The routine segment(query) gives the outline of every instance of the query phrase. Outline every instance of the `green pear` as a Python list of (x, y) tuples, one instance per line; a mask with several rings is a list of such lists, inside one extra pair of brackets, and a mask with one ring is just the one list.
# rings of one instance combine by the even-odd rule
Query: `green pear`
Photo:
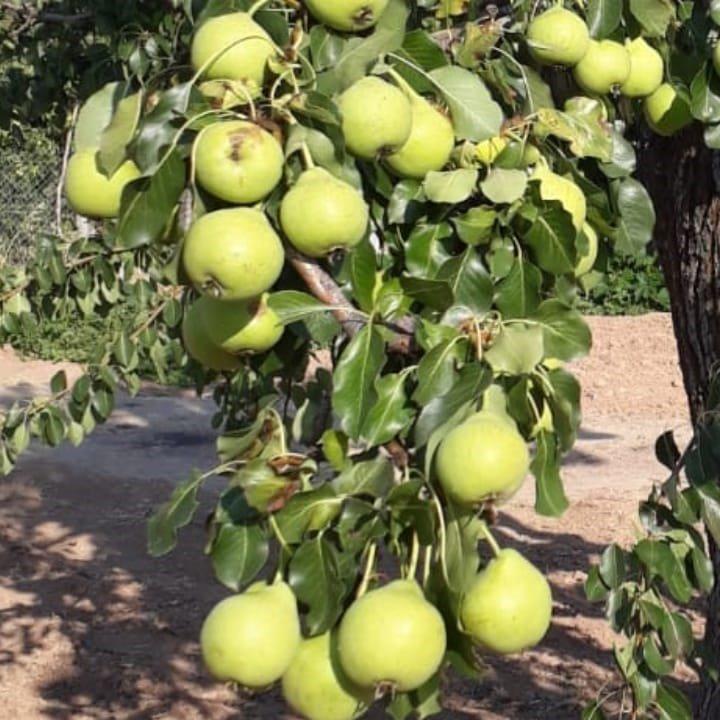
[(275, 312), (267, 305), (268, 295), (264, 294), (259, 300), (228, 302), (204, 296), (195, 302), (200, 306), (199, 311), (204, 319), (206, 333), (211, 342), (225, 352), (233, 355), (243, 353), (263, 353), (272, 348), (282, 337), (284, 328)]
[(586, 222), (583, 226), (581, 231), (587, 241), (588, 245), (587, 250), (578, 257), (574, 273), (576, 277), (580, 277), (590, 272), (594, 266), (598, 256), (599, 248), (598, 235), (592, 226)]
[(206, 619), (202, 627), (200, 641), (203, 658), (210, 673), (217, 679), (223, 681), (232, 681), (249, 688), (263, 688), (279, 680), (288, 669), (300, 645), (301, 637), (300, 624), (295, 596), (288, 585), (281, 582), (270, 585), (260, 582), (253, 585), (245, 592), (225, 599), (215, 606)]
[(369, 218), (369, 210), (361, 193), (350, 185), (338, 179), (322, 168), (313, 168), (303, 173), (295, 185), (283, 198), (280, 210), (280, 221), (286, 236), (296, 249), (309, 257), (322, 257), (336, 249), (353, 247), (361, 241), (366, 234)]
[(195, 72), (205, 68), (203, 77), (208, 80), (221, 79), (225, 80), (242, 81), (251, 97), (259, 96), (264, 82), (268, 61), (275, 53), (274, 45), (268, 33), (246, 12), (235, 12), (214, 17), (201, 24), (192, 41), (191, 60)]
[(559, 6), (555, 6), (534, 18), (529, 25), (527, 31), (527, 37), (530, 53), (536, 61), (545, 64), (554, 64), (568, 66), (573, 66), (581, 60), (587, 51), (590, 40), (587, 26), (583, 20), (576, 14)]
[(444, 622), (438, 610), (426, 600), (418, 585), (411, 581), (397, 581), (367, 593), (352, 604), (341, 621), (338, 638), (339, 657), (343, 668), (349, 678), (357, 685), (368, 688), (388, 684), (398, 692), (408, 692), (420, 687), (436, 673), (444, 658), (446, 647), (446, 634)]
[(216, 211), (203, 216), (194, 223), (187, 235), (183, 251), (183, 262), (186, 273), (195, 287), (204, 294), (223, 300), (247, 300), (258, 297), (271, 288), (281, 274), (284, 262), (284, 251), (281, 240), (261, 211), (249, 208), (233, 208)]
[(142, 176), (139, 168), (130, 160), (125, 161), (110, 178), (106, 177), (99, 168), (97, 162), (97, 149), (85, 149), (77, 152), (70, 158), (67, 168), (65, 191), (68, 202), (74, 211), (81, 215), (93, 218), (116, 218), (120, 213), (122, 193), (126, 185)]
[(215, 123), (202, 131), (197, 138), (195, 148), (195, 160), (196, 178), (201, 187), (216, 197), (233, 204), (254, 204), (266, 198), (282, 179), (285, 158), (282, 147), (274, 136), (254, 123), (243, 121), (224, 121)]
[(514, 654), (537, 645), (545, 635), (550, 625), (552, 613), (552, 597), (550, 587), (545, 577), (519, 553), (512, 549), (504, 549), (478, 574), (470, 586), (461, 604), (460, 618), (463, 629), (474, 641), (487, 650), (500, 654)]
[(348, 32), (357, 32), (365, 30), (375, 25), (389, 3), (389, 0), (305, 0), (305, 4), (313, 16), (322, 23), (337, 30)]
[(472, 506), (490, 499), (504, 500), (516, 492), (527, 476), (530, 460), (526, 442), (511, 422), (491, 411), (485, 411), (477, 414), (449, 432), (440, 444), (436, 458), (436, 467), (438, 479), (446, 495), (459, 505)]
[(631, 57), (627, 49), (619, 43), (609, 40), (603, 40), (599, 41), (591, 40), (587, 52), (574, 68), (573, 75), (579, 86), (587, 92), (601, 95), (609, 93), (614, 87), (623, 85), (629, 78), (631, 67)]
[(649, 126), (659, 135), (670, 136), (674, 134), (684, 127), (690, 124), (693, 120), (689, 105), (671, 84), (664, 83), (644, 100), (644, 113)]
[(630, 57), (630, 72), (628, 78), (620, 87), (621, 93), (627, 97), (644, 97), (653, 93), (662, 83), (664, 72), (664, 65), (663, 60), (659, 52), (649, 45), (642, 36), (626, 43), (626, 47)]
[(386, 162), (393, 171), (401, 177), (423, 179), (428, 172), (441, 170), (449, 161), (455, 144), (454, 128), (447, 116), (437, 109), (421, 96), (413, 95), (411, 99), (412, 107), (412, 129), (407, 141), (398, 151), (386, 157)]
[(196, 301), (188, 308), (183, 319), (182, 330), (183, 343), (187, 354), (207, 369), (218, 371), (232, 371), (238, 369), (241, 365), (240, 359), (226, 352), (212, 342), (208, 335), (202, 308)]
[(350, 152), (360, 158), (373, 159), (380, 154), (394, 151), (402, 146), (409, 138), (412, 125), (412, 112), (410, 101), (400, 89), (374, 76), (369, 76), (357, 81), (340, 96), (338, 104), (342, 117), (342, 128), (345, 141)]
[(282, 689), (284, 699), (293, 710), (307, 720), (352, 720), (374, 701), (374, 692), (370, 689), (357, 687), (347, 678), (339, 661), (336, 634), (328, 632), (322, 635), (303, 641), (292, 662), (282, 678)]
[(553, 172), (544, 164), (538, 164), (530, 180), (539, 182), (540, 197), (546, 201), (558, 201), (571, 216), (576, 230), (580, 231), (586, 221), (587, 205), (585, 196), (582, 191), (573, 181)]

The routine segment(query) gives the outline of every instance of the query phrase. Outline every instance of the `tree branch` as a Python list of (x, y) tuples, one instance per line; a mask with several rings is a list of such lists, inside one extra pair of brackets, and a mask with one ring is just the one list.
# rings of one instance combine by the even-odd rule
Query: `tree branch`
[[(330, 306), (343, 309), (336, 309), (332, 311), (345, 332), (350, 338), (354, 337), (361, 328), (362, 322), (358, 320), (356, 310), (330, 275), (321, 267), (317, 261), (304, 256), (288, 248), (287, 255), (290, 262), (307, 286), (313, 296)], [(412, 318), (407, 317), (386, 326), (399, 335), (389, 343), (388, 347), (391, 353), (406, 355), (411, 353), (414, 348), (414, 336), (415, 324)]]

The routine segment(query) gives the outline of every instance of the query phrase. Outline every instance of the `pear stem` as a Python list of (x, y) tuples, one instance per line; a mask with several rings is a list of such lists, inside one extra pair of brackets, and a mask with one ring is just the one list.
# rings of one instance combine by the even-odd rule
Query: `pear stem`
[(416, 576), (419, 558), (420, 546), (418, 535), (416, 531), (413, 531), (412, 549), (407, 572), (407, 579), (415, 579)]
[(425, 589), (428, 584), (430, 575), (432, 555), (432, 546), (427, 546), (424, 551), (423, 557), (422, 574), (422, 584)]
[(306, 142), (302, 142), (300, 149), (303, 159), (307, 169), (314, 169), (316, 166), (309, 148)]
[(257, 0), (250, 8), (246, 13), (251, 17), (253, 17), (257, 11), (258, 11), (270, 1), (268, 0)]
[(377, 545), (374, 541), (369, 547), (366, 559), (364, 571), (361, 583), (356, 594), (356, 600), (363, 596), (367, 592), (374, 569), (377, 552)]
[(491, 532), (487, 524), (483, 522), (482, 527), (482, 533), (484, 537), (490, 546), (495, 557), (499, 557), (501, 552), (501, 548), (497, 541)]
[(410, 96), (417, 96), (417, 94), (414, 90), (409, 84), (397, 71), (392, 68), (387, 69), (387, 74), (394, 80), (401, 90)]
[(439, 553), (440, 557), (441, 568), (446, 585), (451, 586), (447, 565), (447, 533), (443, 507), (439, 497), (433, 486), (428, 481), (427, 486), (431, 493), (433, 502), (435, 506), (439, 523), (440, 543)]

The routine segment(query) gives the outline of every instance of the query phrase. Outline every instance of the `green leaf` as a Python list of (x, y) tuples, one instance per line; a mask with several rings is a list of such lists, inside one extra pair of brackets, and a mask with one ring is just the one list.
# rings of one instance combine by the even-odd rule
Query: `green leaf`
[(162, 236), (167, 226), (167, 222), (178, 202), (186, 182), (186, 167), (178, 151), (174, 149), (166, 158), (151, 177), (143, 177), (127, 186), (124, 190), (120, 215), (115, 241), (118, 248), (131, 249), (152, 244)]
[(220, 528), (211, 549), (210, 554), (215, 575), (220, 582), (232, 590), (237, 591), (255, 579), (264, 566), (269, 556), (269, 544), (260, 527), (256, 525), (242, 525), (224, 524)]
[(407, 396), (405, 390), (407, 373), (393, 373), (378, 378), (376, 384), (377, 400), (367, 416), (362, 434), (370, 446), (382, 445), (390, 441), (410, 426), (413, 418), (413, 412), (407, 405)]
[(553, 517), (560, 517), (568, 507), (569, 503), (565, 494), (560, 472), (561, 457), (558, 451), (556, 437), (548, 431), (541, 431), (536, 440), (536, 453), (531, 465), (531, 469), (536, 479), (536, 498), (535, 509), (538, 514)]
[(452, 229), (448, 223), (442, 223), (430, 225), (420, 223), (414, 227), (405, 244), (405, 261), (407, 270), (411, 275), (423, 278), (433, 278), (440, 267), (450, 256), (442, 241), (447, 240), (452, 234)]
[(568, 307), (561, 300), (552, 299), (544, 301), (531, 316), (542, 328), (545, 356), (559, 359), (565, 361), (570, 361), (586, 356), (590, 350), (592, 342), (592, 337), (590, 329), (580, 313)]
[(694, 644), (694, 639), (692, 633), (692, 627), (689, 621), (682, 615), (676, 612), (666, 612), (660, 631), (664, 645), (673, 659), (681, 659), (689, 656)]
[(445, 66), (433, 70), (429, 74), (436, 86), (443, 95), (450, 109), (456, 136), (459, 140), (469, 140), (477, 142), (491, 138), (499, 134), (503, 120), (503, 114), (501, 108), (492, 98), (488, 90), (477, 75), (457, 66)]
[(426, 445), (431, 435), (463, 407), (473, 403), (477, 403), (482, 393), (489, 385), (492, 380), (492, 374), (486, 366), (475, 363), (464, 367), (456, 377), (450, 390), (442, 396), (433, 398), (422, 410), (416, 424), (414, 434), (416, 446), (420, 448)]
[(285, 543), (290, 544), (296, 544), (301, 542), (305, 533), (314, 525), (318, 524), (323, 525), (319, 521), (339, 508), (342, 501), (336, 494), (332, 486), (325, 484), (313, 490), (295, 494), (285, 506), (275, 514), (275, 521)]
[(160, 507), (148, 522), (148, 553), (156, 558), (172, 551), (176, 547), (178, 530), (188, 525), (192, 520), (199, 505), (197, 498), (198, 492), (204, 480), (203, 474), (195, 470), (189, 480), (177, 487), (168, 502)]
[(352, 250), (350, 257), (350, 273), (354, 297), (361, 308), (367, 312), (371, 312), (374, 305), (374, 296), (377, 280), (377, 267), (375, 250), (369, 240), (365, 240)]
[(465, 511), (450, 505), (447, 508), (446, 537), (446, 562), (451, 591), (462, 595), (476, 576), (479, 568), (480, 560), (477, 549), (479, 540), (482, 535), (484, 522), (477, 518), (473, 511)]
[(504, 325), (499, 334), (485, 354), (485, 359), (496, 372), (512, 375), (520, 375), (530, 373), (538, 366), (544, 357), (543, 340), (543, 330), (538, 325), (529, 325), (519, 322), (515, 322), (512, 324)]
[(318, 313), (330, 312), (330, 308), (321, 301), (309, 294), (304, 292), (291, 290), (285, 290), (270, 294), (268, 301), (268, 305), (277, 315), (280, 321), (284, 325), (295, 323)]
[(629, 255), (639, 255), (645, 252), (646, 247), (652, 238), (656, 217), (652, 201), (647, 191), (642, 184), (631, 178), (626, 178), (614, 184), (617, 205), (621, 217), (619, 225), (614, 235), (615, 247), (618, 252)]
[(660, 720), (692, 720), (693, 715), (691, 702), (684, 693), (678, 689), (663, 682), (658, 684), (656, 699), (655, 703), (660, 713)]
[(80, 111), (74, 131), (74, 147), (76, 151), (87, 150), (95, 150), (101, 145), (101, 141), (105, 128), (110, 124), (116, 106), (127, 91), (127, 83), (115, 82), (106, 85), (87, 100)]
[(581, 390), (579, 382), (572, 374), (562, 369), (550, 371), (547, 376), (553, 391), (548, 400), (553, 416), (553, 420), (561, 451), (566, 452), (570, 450), (575, 443), (581, 420)]
[(520, 199), (524, 194), (527, 188), (528, 181), (527, 174), (521, 170), (494, 168), (489, 171), (487, 176), (480, 184), (480, 188), (484, 195), (495, 204), (510, 204)]
[(494, 291), (492, 280), (482, 261), (480, 254), (473, 247), (469, 247), (460, 255), (453, 257), (446, 261), (437, 273), (437, 279), (447, 281), (453, 293), (456, 304), (470, 310), (473, 314), (481, 316), (487, 313), (491, 309)]
[(373, 33), (365, 38), (353, 37), (346, 45), (346, 49), (330, 73), (337, 90), (343, 90), (367, 74), (367, 70), (370, 64), (376, 61), (379, 56), (398, 49), (402, 46), (405, 36), (405, 32), (409, 10), (405, 0), (390, 0), (388, 7), (380, 18)]
[(334, 626), (342, 611), (345, 592), (345, 587), (340, 575), (338, 551), (321, 535), (302, 544), (298, 549), (290, 562), (288, 580), (298, 600), (307, 607), (306, 622), (309, 634), (313, 636), (323, 633)]
[(351, 341), (343, 352), (334, 373), (334, 387), (332, 400), (333, 408), (341, 421), (343, 430), (353, 439), (359, 438), (368, 415), (377, 398), (375, 382), (386, 360), (385, 351), (385, 344), (382, 337), (373, 325), (369, 323)]
[(357, 462), (346, 469), (332, 481), (332, 485), (337, 495), (368, 496), (374, 498), (380, 498), (385, 496), (394, 484), (394, 474), (392, 464), (385, 457), (379, 457), (372, 460)]
[(426, 175), (423, 185), (423, 189), (428, 200), (438, 203), (458, 204), (468, 199), (474, 193), (478, 179), (478, 171), (474, 169), (458, 169), (444, 172), (431, 171)]
[(621, 20), (623, 7), (622, 0), (589, 0), (587, 8), (587, 17), (586, 19), (591, 36), (596, 39), (604, 39), (610, 36), (619, 25)]
[(100, 140), (99, 159), (99, 164), (104, 173), (108, 176), (112, 176), (123, 163), (127, 156), (127, 147), (136, 133), (143, 103), (143, 93), (137, 93), (121, 100), (118, 104), (111, 122), (104, 131)]
[(616, 589), (625, 581), (626, 571), (625, 554), (621, 548), (615, 544), (611, 544), (602, 554), (600, 563), (598, 567), (599, 573), (604, 583), (611, 589)]
[(531, 249), (538, 265), (547, 272), (558, 275), (571, 272), (575, 268), (576, 256), (575, 244), (577, 233), (570, 216), (557, 202), (548, 202), (546, 210), (534, 212), (529, 228), (526, 232), (524, 238)]
[(506, 319), (517, 318), (529, 317), (540, 303), (540, 292), (542, 285), (542, 273), (536, 266), (522, 258), (518, 258), (514, 263), (510, 272), (497, 286), (497, 292), (495, 301), (498, 308)]
[(599, 568), (594, 564), (588, 572), (588, 575), (584, 584), (585, 595), (588, 600), (593, 603), (605, 600), (608, 596), (608, 589), (600, 577)]
[(647, 635), (643, 643), (643, 658), (652, 672), (659, 676), (663, 676), (672, 672), (676, 663), (672, 661), (664, 658), (659, 648), (652, 635)]
[(475, 206), (463, 215), (457, 216), (452, 220), (454, 226), (460, 239), (468, 245), (475, 245), (487, 243), (491, 239), (492, 231), (498, 216), (497, 210), (490, 206)]
[(413, 396), (414, 401), (420, 405), (425, 405), (435, 397), (441, 396), (448, 392), (452, 386), (455, 376), (455, 364), (463, 357), (462, 348), (458, 345), (459, 336), (450, 340), (438, 344), (423, 357), (418, 367), (418, 385)]
[(654, 37), (664, 37), (671, 22), (675, 16), (675, 10), (673, 5), (665, 0), (629, 0), (629, 8), (631, 13), (644, 29), (647, 36)]

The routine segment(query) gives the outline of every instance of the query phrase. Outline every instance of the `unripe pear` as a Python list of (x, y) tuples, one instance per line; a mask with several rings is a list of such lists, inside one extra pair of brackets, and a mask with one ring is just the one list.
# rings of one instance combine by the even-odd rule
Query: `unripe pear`
[(536, 645), (543, 639), (550, 625), (552, 613), (552, 597), (550, 587), (545, 577), (519, 553), (512, 549), (503, 549), (477, 576), (469, 588), (461, 604), (460, 617), (463, 629), (480, 645), (487, 650), (501, 654), (517, 653)]
[(183, 343), (187, 354), (204, 367), (211, 370), (219, 371), (232, 371), (238, 369), (241, 364), (240, 359), (228, 353), (213, 343), (207, 332), (204, 314), (200, 305), (196, 301), (188, 308), (183, 319), (182, 330)]
[(223, 681), (233, 681), (248, 688), (263, 688), (279, 680), (288, 668), (300, 645), (301, 638), (300, 625), (295, 597), (287, 584), (281, 582), (271, 585), (260, 582), (253, 585), (244, 593), (227, 598), (216, 605), (207, 617), (202, 627), (200, 640), (203, 659), (210, 673), (217, 679)]
[(545, 165), (541, 164), (536, 167), (531, 180), (539, 182), (540, 197), (546, 201), (559, 201), (565, 210), (571, 215), (575, 227), (579, 232), (585, 222), (587, 211), (587, 203), (584, 193), (573, 181), (553, 172)]
[(497, 136), (481, 142), (476, 145), (475, 150), (475, 158), (483, 164), (488, 166), (492, 165), (508, 146), (508, 142), (504, 137)]
[(195, 150), (196, 181), (209, 193), (227, 202), (237, 204), (253, 204), (266, 198), (282, 179), (285, 158), (282, 147), (275, 137), (254, 123), (243, 121), (224, 121), (213, 124), (201, 132), (197, 138)]
[(394, 151), (400, 148), (409, 138), (412, 125), (412, 108), (409, 100), (401, 90), (375, 76), (369, 76), (357, 81), (340, 96), (338, 103), (342, 116), (342, 129), (347, 146), (351, 153), (361, 158), (373, 159), (380, 154)]
[(532, 20), (528, 27), (527, 36), (530, 52), (536, 61), (545, 64), (555, 64), (567, 66), (573, 66), (581, 60), (587, 51), (590, 40), (587, 26), (583, 20), (574, 13), (561, 7), (557, 6), (542, 13)]
[(322, 168), (313, 168), (303, 173), (295, 185), (284, 197), (280, 209), (280, 219), (283, 230), (294, 247), (309, 257), (322, 257), (335, 249), (353, 247), (362, 240), (366, 233), (369, 217), (369, 211), (361, 193), (350, 185), (338, 179)]
[(586, 274), (592, 270), (598, 257), (599, 246), (597, 233), (591, 225), (586, 222), (582, 228), (582, 233), (585, 237), (588, 244), (588, 248), (583, 254), (578, 257), (575, 269), (575, 276), (580, 277)]
[(625, 44), (630, 57), (630, 73), (626, 81), (621, 85), (620, 90), (622, 94), (628, 97), (643, 97), (651, 94), (659, 87), (663, 80), (664, 68), (663, 60), (659, 52), (649, 45), (641, 36)]
[(631, 68), (631, 61), (629, 51), (622, 44), (609, 40), (603, 40), (599, 41), (591, 40), (587, 52), (574, 68), (573, 75), (579, 86), (587, 92), (601, 95), (606, 94), (614, 87), (620, 86), (628, 80)]
[(307, 720), (353, 720), (362, 710), (373, 702), (374, 694), (371, 689), (357, 687), (347, 678), (339, 661), (336, 635), (329, 632), (303, 641), (292, 662), (282, 678), (283, 698), (293, 710)]
[(233, 208), (216, 211), (203, 216), (193, 224), (186, 237), (183, 253), (183, 261), (186, 272), (193, 285), (204, 294), (223, 300), (247, 300), (258, 297), (268, 290), (279, 279), (284, 263), (284, 250), (280, 239), (262, 212), (252, 208)]
[(446, 495), (456, 503), (467, 506), (475, 505), (490, 499), (506, 499), (516, 492), (524, 481), (529, 469), (530, 459), (526, 443), (515, 427), (508, 420), (486, 411), (477, 414), (448, 433), (441, 443), (436, 456), (436, 467), (438, 479)]
[(450, 159), (455, 143), (454, 127), (447, 116), (433, 106), (423, 97), (415, 95), (411, 97), (412, 111), (412, 128), (407, 142), (395, 153), (389, 155), (386, 160), (390, 168), (401, 177), (423, 179), (429, 172), (441, 170)]
[(658, 134), (665, 136), (671, 136), (693, 121), (689, 105), (671, 84), (665, 82), (658, 89), (645, 99), (644, 106), (645, 116), (649, 126)]
[(70, 158), (67, 169), (65, 188), (67, 200), (74, 211), (81, 215), (93, 218), (114, 218), (119, 215), (123, 190), (127, 184), (141, 177), (140, 169), (130, 160), (125, 161), (110, 178), (106, 177), (97, 166), (97, 149), (85, 149), (77, 152)]
[[(202, 24), (194, 36), (191, 51), (191, 61), (195, 71), (200, 71), (208, 62), (210, 66), (205, 68), (203, 77), (208, 80), (219, 79), (242, 81), (251, 97), (259, 95), (264, 81), (268, 60), (276, 53), (269, 34), (246, 12), (236, 12), (211, 18)], [(225, 53), (218, 54), (225, 48)]]
[(446, 647), (446, 634), (444, 622), (438, 610), (426, 600), (420, 588), (414, 582), (400, 580), (368, 593), (352, 603), (341, 623), (338, 638), (339, 657), (343, 668), (350, 679), (359, 686), (368, 688), (389, 683), (398, 692), (408, 692), (420, 687), (436, 673), (444, 658)]
[(283, 336), (284, 328), (275, 312), (267, 304), (268, 295), (264, 294), (259, 300), (230, 302), (204, 296), (197, 300), (204, 321), (207, 335), (213, 344), (229, 354), (252, 353), (261, 353), (270, 350)]
[(337, 30), (348, 32), (359, 32), (374, 26), (388, 5), (389, 0), (305, 0), (305, 4), (314, 17), (322, 23)]

